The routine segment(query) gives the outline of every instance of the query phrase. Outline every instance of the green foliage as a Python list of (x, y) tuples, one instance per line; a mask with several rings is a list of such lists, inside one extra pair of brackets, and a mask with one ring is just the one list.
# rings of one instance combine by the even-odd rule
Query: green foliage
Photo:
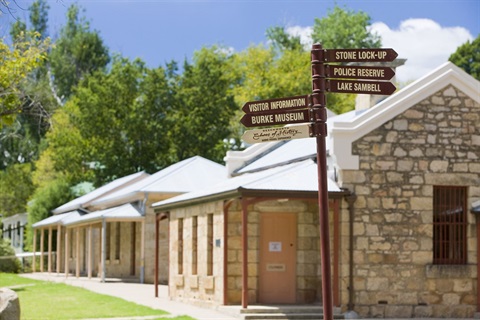
[[(314, 43), (321, 43), (324, 49), (341, 48), (377, 48), (381, 47), (381, 40), (379, 35), (371, 33), (368, 29), (371, 20), (369, 15), (361, 11), (356, 12), (347, 8), (343, 9), (336, 5), (333, 9), (329, 11), (326, 17), (320, 18), (316, 18), (313, 26), (312, 39)], [(327, 107), (336, 114), (340, 114), (354, 109), (355, 103), (355, 95), (351, 94), (327, 94)]]
[(69, 8), (67, 14), (67, 24), (61, 29), (60, 36), (50, 54), (50, 61), (52, 73), (54, 77), (54, 82), (58, 95), (65, 101), (70, 97), (76, 85), (87, 75), (92, 73), (97, 70), (103, 70), (110, 60), (108, 50), (104, 45), (97, 31), (90, 31), (89, 23), (82, 17), (79, 16), (79, 9), (77, 5), (73, 4)]
[(288, 35), (284, 27), (275, 26), (277, 27), (272, 27), (268, 28), (266, 33), (267, 37), (272, 43), (273, 46), (280, 51), (283, 52), (287, 50), (304, 50), (301, 43), (300, 38), (301, 37)]
[(2, 63), (0, 63), (0, 129), (5, 126), (12, 125), (17, 115), (22, 112), (24, 106), (22, 103), (26, 95), (21, 90), (22, 85), (30, 72), (40, 65), (46, 56), (45, 52), (49, 42), (47, 41), (41, 41), (34, 38), (28, 41), (16, 42), (12, 49), (0, 39), (0, 56), (2, 56)]
[(173, 127), (170, 133), (174, 158), (176, 162), (195, 155), (199, 155), (218, 162), (222, 161), (225, 154), (223, 140), (230, 135), (229, 122), (233, 113), (238, 108), (231, 93), (231, 79), (228, 71), (231, 66), (231, 57), (218, 47), (203, 48), (195, 53), (192, 64), (185, 63), (183, 73), (175, 89), (175, 104), (172, 119)]
[(476, 79), (480, 81), (480, 35), (471, 42), (469, 41), (457, 48), (456, 52), (449, 57), (449, 61), (450, 61), (462, 69)]
[(11, 216), (20, 213), (26, 212), (26, 206), (29, 199), (33, 193), (34, 189), (31, 178), (31, 173), (32, 171), (31, 164), (18, 164), (9, 166), (6, 170), (0, 172), (0, 213), (5, 217)]
[(0, 257), (12, 257), (10, 258), (0, 258), (0, 272), (13, 273), (19, 273), (21, 269), (21, 264), (19, 260), (15, 256), (15, 251), (11, 246), (9, 240), (0, 239)]
[(59, 106), (52, 92), (47, 74), (46, 52), (49, 48), (45, 46), (50, 42), (46, 37), (47, 33), (48, 7), (45, 0), (37, 0), (30, 7), (30, 27), (27, 31), (27, 24), (19, 19), (13, 23), (10, 29), (11, 37), (16, 46), (26, 43), (44, 43), (44, 55), (41, 61), (38, 61), (37, 65), (29, 70), (25, 78), (17, 87), (17, 94), (20, 112), (15, 117), (11, 124), (0, 129), (0, 164), (2, 169), (12, 164), (33, 162), (38, 156), (40, 142), (50, 125), (50, 115)]
[(69, 101), (63, 108), (56, 111), (52, 118), (52, 127), (46, 136), (45, 141), (47, 147), (41, 154), (36, 164), (36, 170), (33, 176), (33, 180), (34, 184), (41, 187), (46, 185), (60, 176), (64, 177), (70, 184), (75, 184), (84, 180), (88, 180), (93, 178), (93, 172), (89, 170), (87, 157), (85, 150), (87, 142), (83, 139), (77, 126), (71, 122), (78, 118), (79, 111), (73, 101)]
[[(69, 114), (71, 123), (75, 123), (80, 137), (86, 141), (78, 156), (82, 156), (81, 161), (95, 165), (96, 186), (116, 178), (142, 170), (153, 172), (169, 163), (168, 152), (171, 142), (166, 135), (170, 127), (169, 114), (171, 110), (171, 98), (166, 71), (162, 68), (148, 69), (141, 60), (130, 61), (116, 56), (109, 73), (97, 72), (81, 83), (70, 103), (66, 105), (66, 110)], [(68, 152), (65, 152), (65, 159), (68, 159)], [(56, 164), (61, 166), (57, 157)], [(63, 143), (67, 148), (69, 143)]]
[[(237, 104), (243, 106), (247, 101), (277, 98), (291, 96), (302, 95), (311, 93), (310, 57), (309, 52), (298, 50), (285, 50), (281, 55), (277, 57), (275, 51), (271, 48), (267, 48), (261, 46), (252, 46), (236, 55), (233, 64), (233, 68), (237, 74), (235, 84), (233, 91)], [(237, 142), (237, 147), (240, 143), (240, 137), (245, 129), (239, 122), (243, 114), (239, 107), (232, 119), (231, 125), (233, 134), (232, 138)]]
[(34, 31), (40, 34), (40, 37), (43, 39), (47, 37), (48, 23), (48, 14), (49, 6), (46, 0), (38, 0), (34, 2), (29, 8), (30, 14), (30, 20)]
[(27, 236), (27, 243), (32, 243), (33, 239), (32, 229), (31, 226), (35, 223), (51, 216), (51, 211), (74, 198), (72, 191), (68, 182), (63, 177), (57, 177), (56, 180), (49, 181), (49, 183), (37, 188), (33, 194), (32, 199), (27, 208), (28, 215)]
[(322, 19), (316, 18), (313, 27), (312, 38), (315, 43), (321, 43), (325, 49), (338, 48), (377, 48), (381, 47), (381, 38), (376, 34), (372, 34), (368, 29), (371, 20), (369, 15), (361, 11), (355, 12), (346, 8), (343, 9), (336, 5), (333, 10), (329, 10), (328, 15)]

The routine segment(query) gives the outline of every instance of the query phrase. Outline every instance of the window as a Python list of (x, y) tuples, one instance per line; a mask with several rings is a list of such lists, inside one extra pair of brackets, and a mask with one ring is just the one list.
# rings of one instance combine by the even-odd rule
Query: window
[(213, 275), (213, 249), (214, 243), (213, 228), (213, 214), (208, 214), (207, 217), (207, 274), (208, 276)]
[(106, 251), (106, 255), (105, 259), (108, 260), (110, 260), (111, 255), (110, 251), (111, 253), (111, 223), (106, 223), (106, 245), (105, 243)]
[(72, 259), (74, 258), (74, 253), (73, 236), (74, 232), (73, 229), (67, 229), (68, 231), (67, 230), (68, 236), (67, 234), (69, 245), (69, 258)]
[(115, 242), (115, 260), (120, 260), (120, 251), (121, 233), (120, 235), (121, 229), (120, 222), (116, 222)]
[(466, 231), (467, 233), (467, 211), (466, 207), (467, 199), (467, 187), (438, 186), (434, 186), (433, 195), (433, 260), (433, 264), (466, 264), (467, 260)]
[(192, 275), (196, 275), (197, 273), (197, 268), (198, 262), (197, 264), (198, 258), (198, 218), (199, 217), (196, 216), (192, 217)]
[(178, 274), (183, 274), (183, 218), (179, 218), (178, 221), (178, 227), (177, 231), (178, 235), (178, 252), (177, 250), (178, 258), (178, 263), (177, 261), (178, 269)]

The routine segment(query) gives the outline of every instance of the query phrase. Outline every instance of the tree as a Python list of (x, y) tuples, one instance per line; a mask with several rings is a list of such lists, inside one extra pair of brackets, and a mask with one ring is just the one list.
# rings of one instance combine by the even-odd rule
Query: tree
[(10, 240), (1, 238), (0, 241), (0, 272), (9, 273), (19, 273), (21, 270), (21, 265), (20, 260), (15, 257), (15, 251), (11, 245)]
[(284, 27), (275, 26), (277, 27), (272, 27), (268, 28), (266, 33), (267, 37), (272, 43), (275, 48), (282, 52), (288, 50), (302, 50), (303, 48), (299, 36), (295, 36), (289, 35), (286, 31)]
[(344, 49), (345, 48), (377, 48), (381, 47), (381, 40), (379, 35), (371, 33), (368, 29), (371, 20), (369, 15), (361, 11), (355, 13), (353, 10), (343, 9), (336, 5), (323, 19), (316, 18), (314, 22), (312, 37), (313, 42), (321, 43), (325, 49), (334, 48)]
[(33, 2), (31, 6), (29, 7), (30, 15), (29, 14), (31, 25), (32, 23), (32, 29), (39, 34), (42, 39), (45, 39), (48, 35), (48, 14), (49, 6), (46, 0), (38, 0)]
[(172, 120), (173, 126), (170, 136), (172, 143), (172, 152), (176, 161), (182, 160), (195, 155), (199, 155), (221, 163), (229, 145), (228, 141), (223, 141), (230, 136), (229, 122), (234, 112), (239, 107), (235, 104), (232, 90), (232, 81), (230, 69), (232, 57), (220, 47), (214, 46), (210, 48), (205, 47), (195, 53), (192, 64), (185, 62), (184, 71), (176, 85), (175, 102)]
[(59, 176), (56, 180), (51, 181), (47, 184), (36, 189), (27, 208), (28, 215), (27, 236), (26, 244), (31, 244), (33, 239), (32, 225), (37, 222), (47, 218), (51, 215), (52, 210), (73, 199), (73, 194), (70, 185), (63, 177)]
[[(162, 68), (150, 69), (146, 68), (144, 62), (138, 59), (134, 61), (115, 56), (110, 72), (96, 72), (82, 81), (71, 100), (66, 106), (66, 110), (69, 114), (71, 123), (76, 125), (80, 135), (86, 143), (80, 152), (82, 156), (82, 161), (92, 166), (95, 171), (96, 185), (100, 185), (115, 178), (143, 170), (150, 172), (156, 171), (173, 161), (168, 154), (170, 143), (168, 135), (170, 128), (169, 116), (171, 112), (172, 97), (169, 87), (168, 72)], [(58, 158), (55, 164), (59, 164)], [(68, 160), (65, 164), (72, 161)]]
[(476, 79), (480, 81), (480, 35), (471, 42), (469, 41), (457, 48), (456, 52), (449, 57), (449, 61), (450, 61), (462, 69)]
[(34, 189), (31, 178), (32, 168), (31, 164), (28, 163), (24, 164), (18, 164), (9, 166), (6, 170), (0, 171), (0, 213), (5, 217), (11, 216), (20, 213), (26, 212), (27, 203), (33, 193)]
[(87, 75), (91, 74), (97, 70), (104, 70), (110, 59), (107, 47), (103, 43), (98, 32), (90, 30), (90, 25), (84, 18), (79, 16), (79, 7), (73, 3), (69, 8), (67, 14), (67, 23), (61, 30), (59, 39), (55, 42), (55, 46), (52, 50), (50, 56), (50, 63), (56, 91), (63, 101), (66, 101), (71, 95), (76, 85)]
[(30, 111), (22, 102), (25, 98), (26, 93), (22, 91), (22, 87), (29, 73), (41, 64), (46, 57), (46, 50), (49, 42), (33, 39), (29, 41), (16, 42), (11, 50), (0, 38), (0, 53), (4, 62), (0, 66), (0, 128), (5, 126), (12, 125), (17, 115), (23, 112)]
[(84, 181), (88, 181), (93, 179), (93, 173), (89, 168), (87, 164), (85, 148), (86, 142), (81, 135), (79, 129), (71, 120), (76, 119), (78, 115), (78, 108), (72, 107), (70, 101), (62, 108), (57, 110), (52, 118), (52, 125), (44, 140), (45, 147), (39, 158), (35, 163), (36, 170), (33, 174), (32, 180), (35, 185), (40, 188), (49, 184), (50, 182), (62, 177), (71, 185)]
[[(59, 106), (52, 92), (47, 74), (47, 54), (45, 51), (45, 58), (29, 71), (24, 80), (18, 86), (19, 107), (21, 112), (16, 115), (14, 120), (10, 126), (4, 126), (0, 131), (0, 164), (0, 168), (4, 168), (11, 164), (31, 162), (37, 158), (38, 154), (38, 145), (48, 129), (50, 125), (50, 117), (53, 111)], [(48, 6), (45, 0), (37, 0), (29, 7), (30, 15), (30, 26), (27, 30), (27, 24), (19, 19), (11, 25), (10, 32), (11, 37), (15, 46), (22, 43), (48, 42), (47, 34)], [(47, 51), (48, 47), (44, 49)]]

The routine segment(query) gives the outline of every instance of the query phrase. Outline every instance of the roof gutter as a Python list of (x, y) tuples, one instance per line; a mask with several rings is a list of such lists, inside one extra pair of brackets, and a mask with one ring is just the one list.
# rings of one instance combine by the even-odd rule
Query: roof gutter
[[(318, 199), (318, 191), (306, 191), (276, 190), (270, 190), (248, 189), (239, 186), (238, 188), (220, 193), (208, 195), (202, 197), (175, 202), (153, 207), (155, 212), (166, 211), (182, 207), (197, 205), (203, 203), (216, 201), (239, 197), (252, 197), (275, 198), (299, 198)], [(351, 193), (347, 190), (340, 190), (342, 191), (328, 193), (329, 198), (341, 198)]]
[(153, 207), (155, 212), (164, 211), (168, 211), (176, 208), (196, 205), (208, 202), (212, 202), (240, 196), (242, 194), (241, 191), (242, 188), (236, 188), (238, 189), (231, 190), (224, 192), (215, 194), (207, 195), (202, 197), (180, 201), (172, 203), (168, 203), (163, 205), (160, 205)]

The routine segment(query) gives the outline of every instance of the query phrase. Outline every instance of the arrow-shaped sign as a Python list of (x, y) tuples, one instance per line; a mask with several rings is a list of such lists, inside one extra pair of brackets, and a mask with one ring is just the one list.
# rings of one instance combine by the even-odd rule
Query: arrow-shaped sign
[(325, 67), (325, 76), (328, 78), (334, 78), (357, 79), (382, 80), (388, 80), (392, 79), (395, 74), (392, 68), (386, 67), (354, 66), (327, 65)]
[(387, 48), (378, 48), (374, 49), (330, 49), (324, 50), (324, 58), (325, 62), (386, 62), (393, 61), (398, 55), (393, 49)]
[(326, 90), (330, 92), (344, 93), (365, 94), (389, 95), (395, 92), (396, 88), (391, 82), (371, 81), (361, 81), (339, 80), (326, 80)]
[(243, 133), (242, 139), (246, 142), (251, 144), (256, 143), (272, 141), (288, 140), (295, 139), (307, 138), (311, 137), (310, 132), (310, 124), (303, 124), (301, 125), (286, 126), (284, 127), (268, 128), (248, 130)]
[(308, 95), (303, 95), (301, 96), (297, 96), (256, 101), (252, 101), (245, 103), (242, 109), (246, 114), (285, 110), (303, 109), (308, 107)]
[(307, 109), (303, 110), (281, 111), (270, 112), (266, 112), (258, 114), (246, 114), (242, 117), (240, 121), (243, 125), (247, 127), (266, 126), (284, 124), (302, 123), (310, 121), (309, 117), (309, 113)]

